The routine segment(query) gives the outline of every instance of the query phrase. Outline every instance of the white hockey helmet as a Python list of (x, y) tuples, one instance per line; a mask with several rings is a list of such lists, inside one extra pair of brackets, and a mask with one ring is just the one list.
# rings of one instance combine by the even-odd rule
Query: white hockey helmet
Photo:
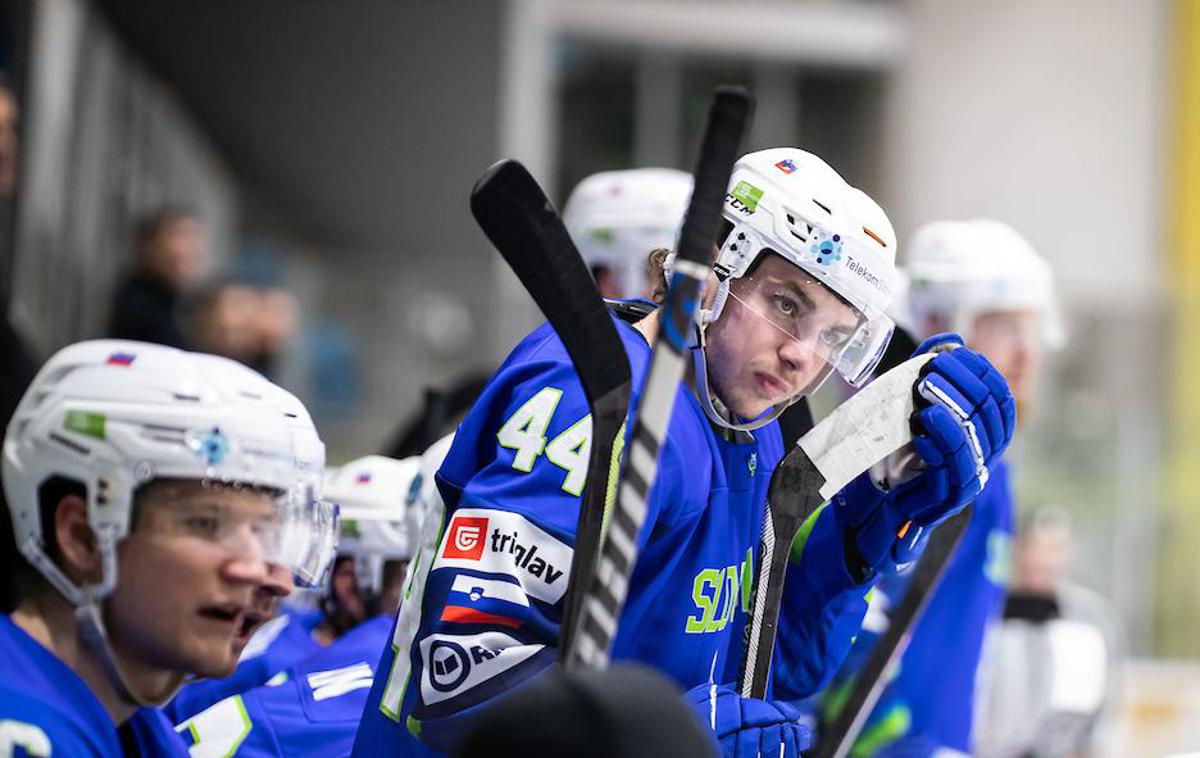
[[(729, 296), (731, 281), (747, 275), (764, 252), (774, 252), (811, 275), (851, 308), (858, 322), (852, 333), (834, 340), (818, 341), (817, 348), (827, 367), (800, 395), (814, 391), (834, 369), (854, 387), (863, 384), (877, 365), (895, 328), (887, 312), (897, 285), (895, 232), (883, 209), (863, 192), (851, 186), (819, 157), (797, 148), (777, 148), (746, 154), (735, 163), (722, 212), (730, 227), (721, 243), (714, 267), (720, 282), (712, 308), (699, 310), (698, 321), (701, 345), (705, 327), (719, 317)], [(777, 417), (796, 397), (749, 423), (732, 423), (713, 411), (711, 399), (701, 403), (717, 423), (736, 429), (754, 429)], [(706, 377), (700, 385), (706, 398), (710, 395)]]
[(590, 267), (605, 266), (613, 271), (621, 298), (645, 297), (648, 289), (647, 258), (652, 249), (673, 247), (692, 191), (693, 180), (689, 173), (669, 168), (639, 168), (627, 170), (601, 172), (585, 178), (572, 191), (563, 209), (564, 224), (584, 260)]
[(339, 505), (341, 537), (337, 553), (354, 558), (359, 585), (369, 592), (382, 590), (383, 563), (390, 560), (407, 560), (413, 556), (416, 539), (416, 528), (410, 519), (409, 504), (415, 497), (413, 490), (419, 483), (420, 458), (415, 456), (400, 460), (378, 455), (370, 455), (352, 461), (336, 469), (326, 481), (325, 498)]
[[(247, 367), (226, 359), (133, 341), (100, 340), (77, 343), (60, 350), (42, 367), (21, 400), (8, 427), (3, 447), (3, 485), (19, 551), (75, 608), (85, 636), (96, 647), (116, 688), (131, 702), (143, 702), (125, 686), (110, 652), (98, 604), (118, 585), (116, 546), (130, 531), (135, 491), (155, 479), (194, 479), (216, 484), (256, 487), (274, 493), (276, 511), (267, 529), (257, 531), (264, 560), (286, 566), (302, 585), (323, 580), (336, 542), (336, 509), (319, 500), (324, 448), (302, 403)], [(42, 527), (39, 488), (55, 476), (80, 483), (86, 490), (88, 520), (96, 535), (102, 562), (98, 583), (75, 584), (50, 557)]]
[(1038, 313), (1042, 345), (1057, 350), (1066, 340), (1055, 292), (1053, 273), (1048, 264), (1025, 238), (1005, 223), (987, 218), (960, 221), (938, 221), (921, 226), (912, 236), (905, 268), (911, 280), (907, 296), (909, 308), (920, 331), (932, 318), (969, 339), (975, 317), (985, 312), (1029, 310)]

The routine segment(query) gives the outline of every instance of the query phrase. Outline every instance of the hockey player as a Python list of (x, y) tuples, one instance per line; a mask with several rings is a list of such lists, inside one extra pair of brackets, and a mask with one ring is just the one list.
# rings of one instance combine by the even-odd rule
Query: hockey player
[(435, 446), (424, 458), (400, 461), (380, 456), (369, 456), (341, 467), (328, 483), (326, 495), (341, 506), (343, 534), (338, 561), (330, 586), (323, 625), (338, 633), (328, 646), (302, 659), (266, 683), (223, 699), (177, 727), (179, 731), (206, 746), (207, 754), (282, 757), (349, 755), (380, 651), (387, 645), (405, 574), (403, 560), (409, 557), (416, 544), (416, 531), (433, 490), (433, 476), (446, 448)]
[[(985, 632), (1001, 611), (1007, 578), (1014, 509), (1006, 464), (996, 461), (987, 485), (975, 502), (974, 514), (942, 581), (915, 630), (896, 677), (883, 694), (856, 745), (855, 756), (945, 756), (970, 753), (976, 679)], [(913, 235), (906, 269), (911, 279), (907, 303), (914, 326), (922, 336), (951, 329), (963, 334), (969, 347), (987, 355), (1011, 386), (1019, 407), (1029, 402), (1044, 350), (1062, 345), (1063, 337), (1050, 267), (1014, 229), (996, 220), (977, 220), (928, 223)], [(908, 578), (903, 574), (884, 579), (871, 601), (881, 609), (903, 596)], [(873, 637), (864, 632), (847, 667), (866, 657)], [(829, 714), (837, 709), (835, 696)]]
[[(814, 155), (788, 148), (752, 153), (737, 161), (728, 192), (711, 291), (695, 328), (692, 377), (678, 392), (625, 609), (614, 643), (614, 658), (643, 660), (674, 679), (728, 756), (797, 756), (809, 737), (787, 704), (739, 698), (733, 687), (742, 659), (742, 635), (768, 480), (784, 452), (775, 416), (835, 370), (853, 383), (866, 379), (887, 342), (891, 324), (884, 314), (894, 274), (895, 237), (883, 210)], [(422, 754), (407, 739), (425, 742), (425, 755), (451, 751), (482, 707), (553, 664), (587, 458), (590, 428), (582, 388), (561, 343), (546, 325), (517, 345), (463, 423), (436, 480), (445, 504), (444, 532), (421, 596), (415, 624), (403, 613), (391, 645), (385, 649), (355, 746), (355, 755)], [(988, 464), (1006, 445), (1012, 432), (1013, 406), (1002, 377), (978, 354), (961, 348), (939, 354), (929, 364), (929, 380), (948, 400), (920, 409), (916, 447), (924, 467), (879, 489), (869, 480), (846, 491), (809, 521), (793, 549), (773, 678), (774, 697), (787, 700), (817, 691), (842, 656), (865, 610), (864, 596), (877, 573), (912, 557), (924, 528), (960, 508), (978, 492)], [(659, 317), (654, 313), (634, 325), (617, 323), (638, 388), (645, 373)], [(916, 526), (896, 537), (909, 518)]]
[(0, 747), (5, 754), (95, 756), (180, 754), (184, 745), (155, 706), (167, 701), (188, 675), (223, 677), (234, 669), (237, 642), (255, 622), (255, 593), (291, 591), (290, 572), (302, 583), (318, 582), (331, 560), (336, 511), (318, 499), (324, 449), (300, 401), (235, 361), (142, 343), (107, 340), (78, 343), (60, 351), (41, 369), (21, 401), (5, 436), (2, 487), (24, 563), (17, 576), (20, 603), (0, 621)]
[(404, 580), (405, 562), (411, 557), (414, 527), (408, 523), (406, 500), (419, 464), (416, 458), (400, 462), (383, 456), (368, 456), (326, 473), (325, 499), (340, 506), (340, 540), (329, 582), (324, 591), (319, 612), (286, 608), (257, 631), (241, 654), (236, 671), (229, 677), (198, 682), (185, 686), (165, 710), (174, 724), (182, 724), (220, 701), (267, 683), (273, 677), (325, 648), (356, 626), (376, 616), (392, 617), (399, 604), (399, 592)]
[(686, 172), (664, 168), (640, 168), (626, 170), (601, 172), (585, 178), (572, 191), (564, 207), (563, 220), (573, 241), (592, 272), (602, 296), (613, 299), (647, 298), (651, 293), (647, 262), (647, 251), (672, 246), (681, 224), (692, 190), (692, 176)]

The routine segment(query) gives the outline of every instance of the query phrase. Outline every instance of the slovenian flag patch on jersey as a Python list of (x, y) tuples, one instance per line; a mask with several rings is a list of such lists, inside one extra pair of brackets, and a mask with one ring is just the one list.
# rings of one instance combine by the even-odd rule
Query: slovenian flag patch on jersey
[(520, 584), (463, 575), (455, 577), (441, 617), (444, 622), (475, 624), (488, 624), (516, 628), (523, 626), (529, 614), (529, 601)]

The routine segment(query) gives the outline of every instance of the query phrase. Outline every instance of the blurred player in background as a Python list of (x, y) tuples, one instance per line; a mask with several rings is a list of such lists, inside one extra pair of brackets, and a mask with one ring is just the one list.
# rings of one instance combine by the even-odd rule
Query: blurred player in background
[(692, 191), (692, 175), (682, 171), (664, 168), (640, 168), (627, 170), (600, 172), (585, 178), (572, 191), (563, 209), (563, 221), (573, 241), (592, 272), (602, 296), (611, 299), (650, 298), (653, 291), (649, 274), (647, 256), (651, 250), (673, 247)]
[(15, 413), (3, 443), (3, 490), (23, 560), (16, 578), (20, 597), (18, 607), (0, 620), (0, 748), (29, 756), (181, 755), (184, 746), (157, 707), (168, 700), (189, 675), (220, 677), (233, 672), (239, 649), (256, 625), (260, 595), (285, 596), (295, 581), (308, 585), (322, 580), (333, 554), (334, 508), (318, 500), (324, 449), (301, 402), (252, 371), (229, 360), (145, 343), (104, 340), (74, 344), (56, 353), (38, 373)]
[[(1008, 578), (1014, 510), (1006, 463), (998, 459), (983, 491), (976, 499), (973, 517), (938, 589), (917, 626), (894, 681), (887, 688), (856, 744), (855, 756), (914, 756), (966, 754), (970, 752), (976, 681), (986, 630), (999, 617)], [(963, 335), (969, 347), (985, 355), (1006, 378), (1020, 409), (1029, 406), (1045, 349), (1061, 346), (1063, 335), (1050, 268), (1027, 241), (1007, 225), (994, 220), (940, 221), (921, 227), (911, 238), (906, 269), (909, 277), (907, 310), (919, 338), (950, 329)], [(883, 613), (903, 596), (908, 574), (883, 578), (872, 598), (872, 612), (847, 664), (848, 673), (865, 661), (875, 636), (887, 624)], [(829, 692), (824, 716), (831, 722), (850, 683)]]
[(406, 560), (413, 554), (421, 521), (434, 488), (433, 476), (445, 448), (432, 449), (424, 460), (415, 457), (401, 461), (372, 455), (338, 468), (328, 482), (327, 495), (342, 508), (342, 540), (329, 589), (323, 602), (324, 616), (312, 635), (326, 645), (262, 684), (221, 700), (177, 727), (193, 745), (204, 745), (204, 755), (321, 757), (349, 755), (380, 653), (388, 644), (404, 584), (413, 581), (406, 576)]
[(1062, 509), (1042, 508), (1023, 518), (1014, 543), (1012, 581), (1001, 622), (988, 642), (986, 668), (981, 674), (980, 703), (972, 753), (979, 758), (1098, 758), (1115, 754), (1123, 675), (1122, 668), (1127, 648), (1117, 611), (1102, 595), (1069, 580), (1073, 543), (1071, 520)]

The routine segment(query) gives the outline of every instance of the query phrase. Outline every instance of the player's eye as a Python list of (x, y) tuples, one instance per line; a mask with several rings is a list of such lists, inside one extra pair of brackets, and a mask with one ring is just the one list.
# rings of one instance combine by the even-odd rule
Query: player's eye
[(184, 525), (191, 534), (208, 539), (215, 539), (219, 534), (221, 525), (219, 520), (215, 515), (205, 514), (196, 514), (187, 517), (184, 521)]
[(794, 299), (782, 293), (777, 293), (771, 297), (772, 306), (776, 312), (786, 317), (793, 317), (799, 313), (800, 309), (800, 305)]

